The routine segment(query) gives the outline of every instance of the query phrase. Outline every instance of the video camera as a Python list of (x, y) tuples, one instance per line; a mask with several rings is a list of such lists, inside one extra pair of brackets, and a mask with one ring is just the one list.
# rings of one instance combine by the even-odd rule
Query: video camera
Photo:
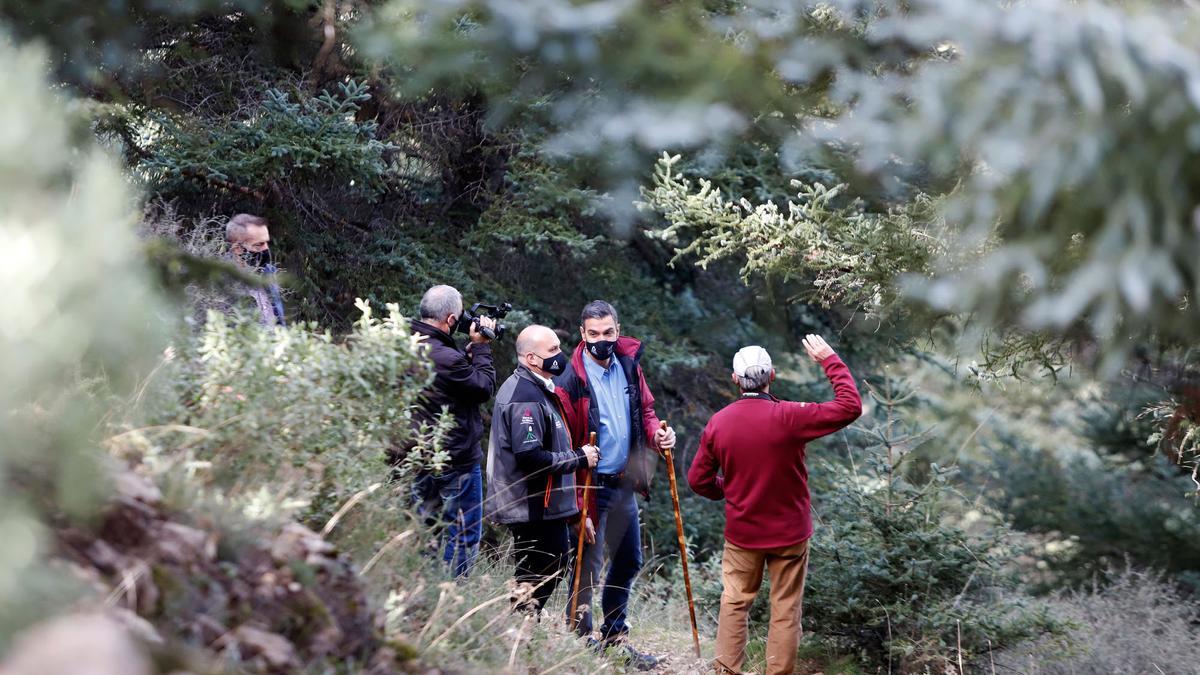
[[(469, 335), (471, 326), (478, 326), (478, 331), (490, 340), (496, 340), (501, 339), (506, 331), (506, 326), (498, 321), (507, 315), (512, 309), (512, 305), (508, 303), (502, 303), (498, 305), (493, 305), (482, 303), (475, 303), (469, 309), (464, 311), (456, 325), (457, 329)], [(498, 320), (494, 331), (490, 328), (479, 326), (479, 318), (484, 316)]]

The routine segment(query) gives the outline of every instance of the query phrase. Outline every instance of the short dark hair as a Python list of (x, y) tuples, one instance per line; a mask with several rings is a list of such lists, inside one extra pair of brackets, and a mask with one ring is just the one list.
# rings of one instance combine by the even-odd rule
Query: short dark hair
[(595, 300), (590, 302), (583, 308), (580, 318), (581, 327), (587, 319), (599, 319), (610, 316), (612, 317), (615, 323), (619, 323), (617, 311), (611, 304), (603, 300)]

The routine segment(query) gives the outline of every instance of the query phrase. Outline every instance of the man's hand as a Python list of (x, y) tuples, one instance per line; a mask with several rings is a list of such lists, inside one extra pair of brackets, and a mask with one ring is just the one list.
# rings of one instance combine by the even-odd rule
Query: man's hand
[(584, 537), (587, 544), (594, 544), (596, 540), (595, 528), (591, 516), (585, 519), (584, 528)]
[(818, 363), (835, 354), (831, 347), (818, 335), (812, 334), (808, 334), (802, 341), (803, 344), (808, 354), (813, 361)]
[(479, 329), (483, 327), (486, 327), (494, 331), (496, 326), (496, 319), (489, 317), (479, 317), (477, 321), (473, 321), (469, 330), (469, 336), (472, 343), (490, 343), (491, 339), (487, 338)]
[(597, 446), (590, 445), (586, 445), (581, 448), (584, 453), (590, 468), (593, 468), (597, 465), (599, 457), (599, 450)]
[(675, 447), (676, 441), (676, 435), (672, 427), (667, 427), (666, 429), (660, 428), (655, 431), (654, 440), (656, 446), (659, 450), (660, 454)]

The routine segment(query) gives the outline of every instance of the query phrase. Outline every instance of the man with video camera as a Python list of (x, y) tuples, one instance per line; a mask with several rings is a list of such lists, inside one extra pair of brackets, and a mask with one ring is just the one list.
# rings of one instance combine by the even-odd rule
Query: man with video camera
[[(419, 318), (412, 321), (412, 331), (424, 338), (425, 351), (434, 364), (435, 378), (421, 398), (415, 418), (416, 424), (436, 425), (444, 409), (453, 419), (453, 425), (445, 437), (442, 448), (450, 455), (449, 464), (441, 474), (421, 473), (414, 483), (414, 496), (418, 503), (418, 511), (429, 525), (442, 524), (443, 558), (455, 577), (468, 576), (477, 556), (482, 530), (482, 510), (481, 441), (484, 431), (480, 407), (492, 397), (497, 383), (489, 335), (496, 335), (496, 320), (486, 316), (464, 320), (462, 295), (449, 285), (437, 285), (426, 291), (419, 305)], [(455, 330), (465, 330), (470, 337), (465, 350), (460, 348), (452, 336)], [(458, 324), (463, 321), (470, 321), (470, 326)]]

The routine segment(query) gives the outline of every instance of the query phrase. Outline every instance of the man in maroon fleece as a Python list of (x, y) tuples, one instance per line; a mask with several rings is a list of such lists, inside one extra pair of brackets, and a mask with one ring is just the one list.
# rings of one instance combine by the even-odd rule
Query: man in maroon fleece
[(803, 342), (808, 355), (823, 367), (835, 391), (835, 400), (823, 403), (783, 402), (768, 393), (775, 374), (769, 354), (761, 346), (744, 347), (733, 358), (733, 379), (742, 391), (740, 398), (714, 415), (706, 426), (687, 478), (691, 488), (699, 495), (716, 500), (725, 499), (726, 524), (722, 568), (723, 586), (714, 666), (719, 673), (739, 672), (744, 658), (748, 612), (761, 584), (764, 565), (771, 576), (771, 617), (766, 650), (767, 673), (792, 673), (801, 632), (801, 607), (812, 525), (805, 459), (805, 443), (845, 428), (861, 415), (861, 399), (848, 368), (819, 335), (808, 335)]

